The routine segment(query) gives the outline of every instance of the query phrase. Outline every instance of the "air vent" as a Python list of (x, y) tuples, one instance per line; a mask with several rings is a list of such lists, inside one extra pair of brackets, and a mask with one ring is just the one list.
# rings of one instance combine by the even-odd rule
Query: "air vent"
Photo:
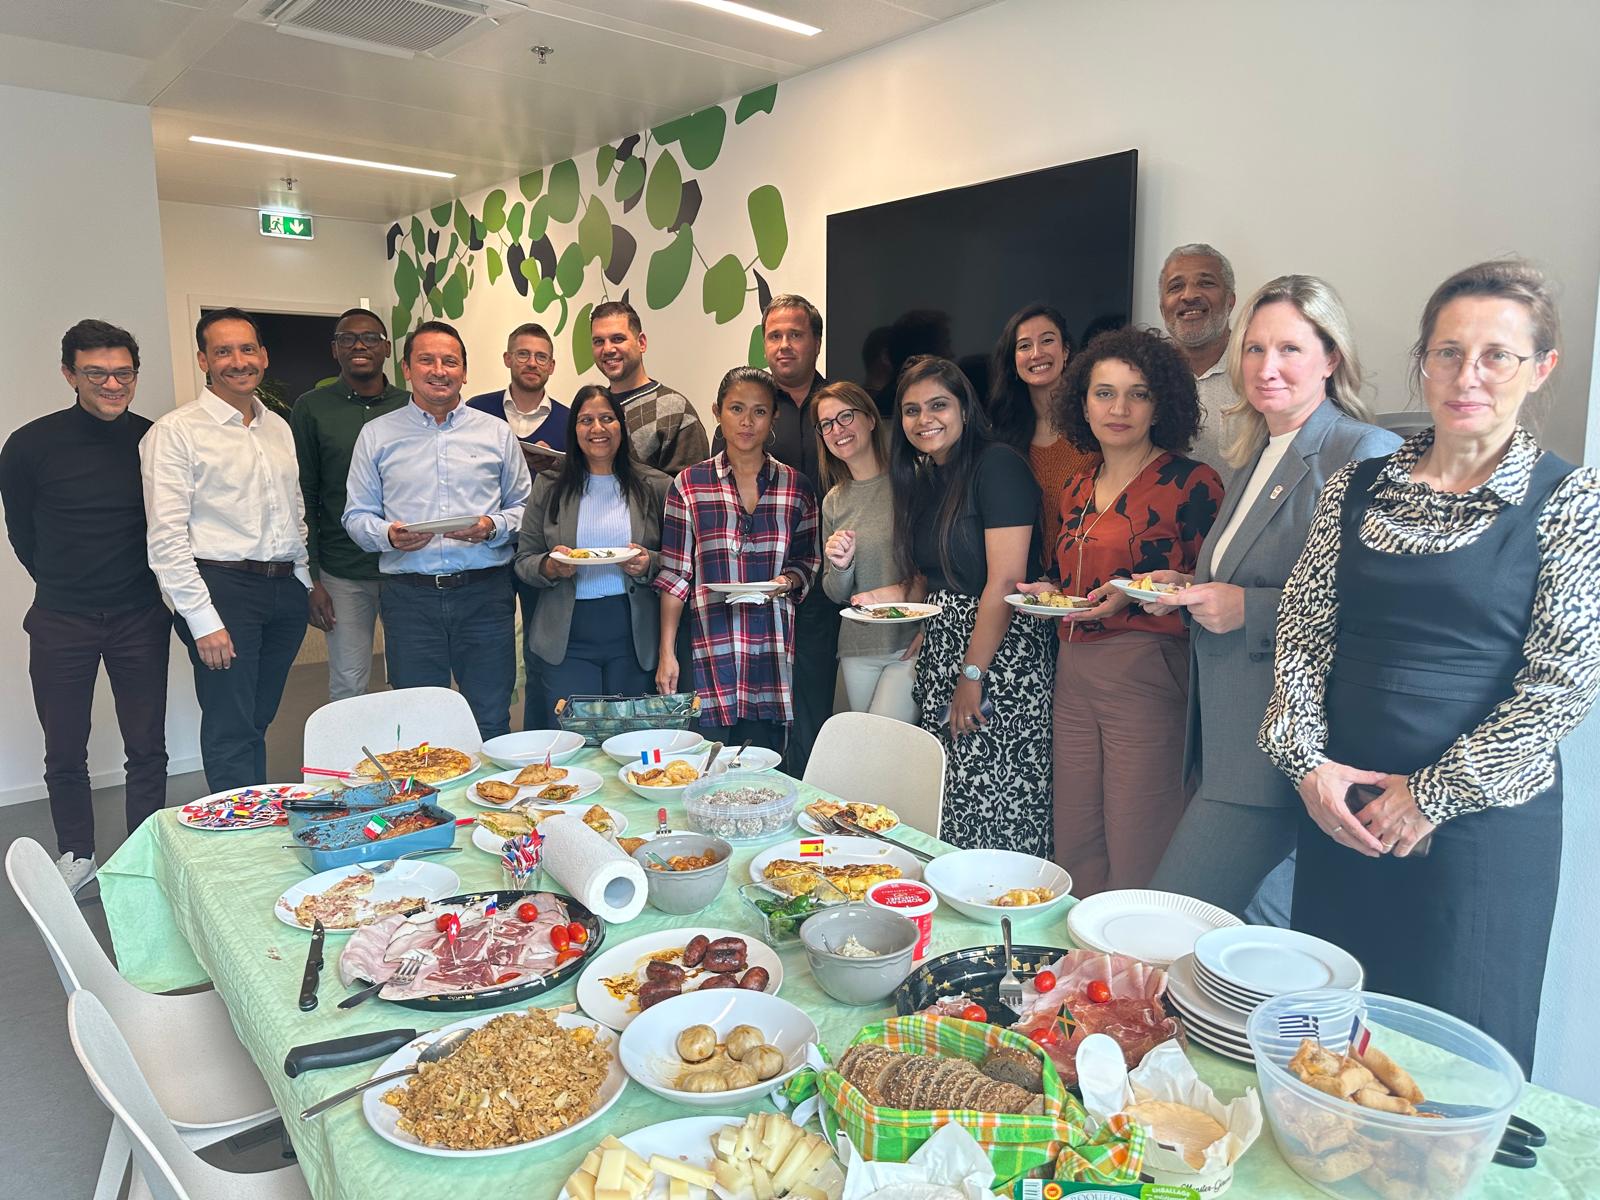
[(269, 26), (287, 34), (407, 58), (422, 54), (439, 57), (500, 24), (497, 18), (520, 15), (529, 10), (518, 0), (267, 0), (253, 0), (236, 14), (242, 19)]

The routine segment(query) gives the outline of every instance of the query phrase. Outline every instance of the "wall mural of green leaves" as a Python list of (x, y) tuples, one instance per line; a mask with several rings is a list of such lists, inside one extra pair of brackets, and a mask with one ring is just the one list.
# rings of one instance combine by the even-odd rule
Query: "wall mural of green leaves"
[[(759, 314), (772, 294), (757, 266), (775, 272), (782, 262), (790, 241), (782, 195), (774, 185), (757, 186), (746, 198), (750, 239), (738, 247), (697, 244), (694, 226), (703, 202), (702, 181), (717, 161), (732, 128), (774, 110), (776, 84), (740, 98), (731, 108), (712, 105), (596, 150), (593, 185), (586, 189), (577, 162), (571, 158), (520, 176), (514, 187), (489, 190), (474, 214), (460, 198), (391, 226), (386, 239), (396, 298), (389, 325), (397, 350), (407, 332), (426, 319), (459, 320), (475, 288), (512, 286), (557, 338), (568, 332), (573, 367), (579, 374), (593, 365), (588, 333), (590, 302), (573, 309), (580, 291), (597, 286), (603, 299), (632, 299), (642, 280), (645, 309), (661, 310), (683, 298), (698, 267), (702, 310), (720, 326), (751, 315), (751, 293), (756, 294), (748, 361), (764, 366)], [(652, 237), (653, 249), (641, 257), (639, 239), (620, 220), (641, 204), (647, 225), (667, 238)]]

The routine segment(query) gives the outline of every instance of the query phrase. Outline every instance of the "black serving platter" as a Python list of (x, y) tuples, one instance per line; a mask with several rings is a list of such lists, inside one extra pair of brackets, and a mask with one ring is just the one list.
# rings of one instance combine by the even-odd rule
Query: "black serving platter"
[(605, 922), (572, 897), (547, 889), (531, 890), (499, 889), (455, 895), (430, 902), (429, 909), (451, 906), (481, 906), (491, 896), (497, 897), (501, 918), (515, 920), (515, 908), (523, 899), (541, 894), (553, 895), (566, 906), (570, 920), (579, 921), (589, 932), (585, 953), (545, 975), (534, 979), (471, 992), (453, 992), (387, 1002), (426, 1012), (457, 1012), (476, 1011), (513, 1004), (553, 989), (580, 972), (604, 942)]
[[(1014, 1024), (1017, 1015), (998, 1001), (998, 985), (1005, 972), (1003, 946), (993, 945), (966, 948), (929, 959), (914, 968), (893, 994), (897, 1013), (905, 1016), (919, 1011), (942, 999), (964, 993), (986, 1009), (990, 1023), (1004, 1027)], [(1066, 948), (1023, 945), (1012, 945), (1013, 968), (1026, 987), (1033, 975), (1049, 966), (1068, 952)]]

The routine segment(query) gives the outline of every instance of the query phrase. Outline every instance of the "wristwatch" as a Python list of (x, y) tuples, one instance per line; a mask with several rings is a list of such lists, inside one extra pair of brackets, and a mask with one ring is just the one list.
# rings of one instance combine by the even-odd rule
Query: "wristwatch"
[(961, 674), (965, 679), (976, 682), (982, 682), (986, 676), (987, 672), (970, 663), (964, 663), (961, 668)]

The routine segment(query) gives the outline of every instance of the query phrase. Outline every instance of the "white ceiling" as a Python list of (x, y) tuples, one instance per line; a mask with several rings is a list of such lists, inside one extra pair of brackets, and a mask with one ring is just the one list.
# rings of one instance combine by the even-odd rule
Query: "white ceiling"
[[(237, 18), (243, 0), (4, 0), (0, 5), (0, 83), (151, 106), (159, 190), (163, 199), (245, 207), (284, 204), (321, 215), (385, 222), (706, 105), (728, 99), (917, 31), (996, 0), (747, 0), (755, 6), (823, 28), (810, 39), (675, 0), (520, 0), (528, 10), (442, 57), (405, 59), (298, 38)], [(190, 144), (191, 133), (456, 172), (455, 180), (438, 180)], [(542, 43), (555, 49), (543, 67), (529, 49)], [(280, 179), (287, 174), (298, 181), (291, 201)]]

